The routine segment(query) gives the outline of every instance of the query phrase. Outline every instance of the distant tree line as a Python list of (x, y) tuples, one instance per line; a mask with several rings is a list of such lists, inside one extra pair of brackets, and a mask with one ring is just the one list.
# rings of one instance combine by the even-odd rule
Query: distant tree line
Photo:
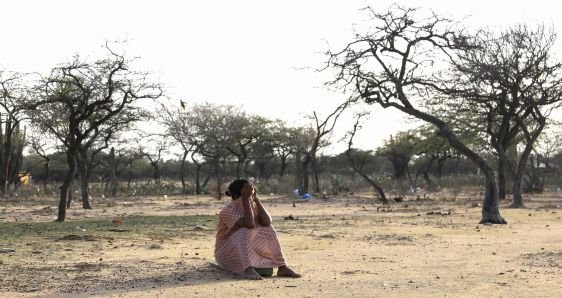
[[(471, 32), (457, 22), (422, 9), (405, 8), (394, 5), (382, 13), (367, 6), (369, 29), (359, 30), (343, 49), (328, 51), (325, 71), (333, 72), (334, 79), (326, 83), (330, 88), (343, 89), (347, 97), (326, 116), (311, 110), (306, 124), (291, 126), (281, 120), (250, 114), (234, 105), (199, 104), (165, 98), (162, 85), (151, 80), (150, 74), (135, 69), (135, 62), (106, 46), (105, 56), (98, 59), (85, 59), (77, 56), (44, 74), (28, 75), (0, 71), (0, 194), (6, 197), (18, 189), (20, 171), (28, 171), (47, 194), (49, 185), (55, 184), (59, 197), (58, 221), (64, 221), (67, 208), (71, 207), (74, 194), (78, 194), (83, 208), (92, 208), (90, 197), (96, 195), (115, 197), (120, 194), (135, 195), (139, 181), (161, 186), (169, 193), (178, 182), (181, 194), (211, 194), (220, 199), (226, 183), (232, 178), (251, 177), (263, 183), (264, 189), (277, 192), (288, 192), (295, 188), (304, 193), (324, 194), (355, 191), (346, 181), (362, 181), (362, 185), (372, 188), (383, 203), (388, 203), (387, 193), (391, 190), (397, 197), (417, 192), (420, 187), (430, 191), (440, 189), (447, 177), (475, 177), (474, 184), (483, 188), (482, 223), (506, 223), (499, 211), (499, 201), (512, 194), (512, 207), (524, 208), (522, 193), (527, 191), (540, 192), (558, 170), (562, 158), (556, 124), (549, 117), (562, 103), (562, 65), (551, 55), (556, 33), (543, 26), (518, 25), (500, 32), (481, 29)], [(379, 148), (361, 150), (354, 147), (354, 141), (369, 113), (365, 111), (357, 113), (356, 121), (343, 141), (348, 149), (336, 155), (326, 155), (323, 149), (333, 142), (333, 130), (344, 111), (373, 105), (393, 109), (424, 122), (420, 127), (389, 136)], [(92, 185), (96, 186), (96, 194), (91, 193)]]

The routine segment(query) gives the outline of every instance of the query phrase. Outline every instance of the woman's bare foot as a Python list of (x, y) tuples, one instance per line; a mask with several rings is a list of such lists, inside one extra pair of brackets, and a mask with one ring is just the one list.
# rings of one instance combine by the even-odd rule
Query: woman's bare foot
[(257, 273), (253, 267), (250, 267), (245, 270), (243, 275), (242, 276), (247, 279), (254, 280), (263, 280), (263, 278)]
[(288, 277), (297, 278), (301, 277), (301, 275), (295, 272), (290, 268), (286, 266), (281, 266), (278, 268), (277, 275), (277, 276), (282, 277)]

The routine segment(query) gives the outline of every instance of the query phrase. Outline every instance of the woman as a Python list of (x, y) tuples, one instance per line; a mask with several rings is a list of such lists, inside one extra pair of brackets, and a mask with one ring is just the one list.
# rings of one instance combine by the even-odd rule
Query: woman
[(259, 280), (264, 279), (256, 272), (255, 268), (271, 268), (278, 267), (277, 276), (292, 277), (301, 277), (287, 266), (275, 231), (271, 224), (271, 218), (258, 199), (254, 186), (245, 179), (239, 179), (232, 182), (229, 186), (226, 195), (231, 196), (232, 200), (223, 207), (220, 212), (216, 238), (215, 253), (215, 258), (220, 267), (249, 279)]

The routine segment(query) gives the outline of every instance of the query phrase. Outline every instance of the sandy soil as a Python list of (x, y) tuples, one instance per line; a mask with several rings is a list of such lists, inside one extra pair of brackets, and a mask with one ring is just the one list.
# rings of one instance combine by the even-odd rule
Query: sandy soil
[[(481, 296), (498, 297), (562, 297), (562, 195), (557, 193), (542, 194), (527, 198), (527, 209), (501, 209), (508, 225), (478, 225), (481, 209), (476, 205), (479, 195), (468, 193), (454, 201), (434, 198), (426, 200), (407, 199), (403, 202), (383, 206), (367, 197), (355, 196), (330, 198), (326, 200), (314, 199), (308, 202), (297, 201), (293, 208), (293, 199), (267, 195), (262, 199), (272, 215), (286, 258), (295, 270), (303, 274), (302, 279), (268, 278), (262, 281), (243, 280), (212, 266), (215, 230), (213, 224), (196, 226), (175, 237), (101, 240), (97, 241), (73, 241), (53, 243), (51, 251), (35, 252), (32, 243), (12, 254), (0, 254), (0, 297), (89, 297), (93, 296), (116, 297), (337, 297), (345, 296), (366, 297), (380, 296), (389, 297)], [(134, 199), (122, 199), (115, 202), (97, 202), (95, 210), (69, 210), (68, 219), (87, 218), (108, 218), (137, 214), (216, 215), (223, 203), (207, 197), (147, 197)], [(15, 201), (0, 205), (0, 221), (49, 221), (56, 214), (56, 202), (45, 199), (39, 202)], [(299, 220), (283, 220), (290, 214)]]

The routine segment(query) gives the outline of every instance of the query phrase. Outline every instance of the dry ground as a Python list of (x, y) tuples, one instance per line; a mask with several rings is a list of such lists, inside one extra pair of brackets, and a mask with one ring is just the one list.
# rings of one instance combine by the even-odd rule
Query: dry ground
[[(57, 297), (97, 296), (112, 297), (329, 297), (354, 296), (358, 297), (389, 296), (403, 297), (422, 296), (562, 297), (562, 194), (551, 193), (527, 197), (527, 209), (501, 209), (508, 225), (478, 225), (481, 209), (475, 205), (480, 196), (476, 193), (468, 193), (456, 200), (445, 200), (438, 194), (425, 201), (407, 197), (405, 202), (384, 206), (367, 197), (355, 196), (315, 199), (308, 202), (297, 201), (294, 208), (292, 198), (266, 196), (262, 199), (272, 215), (286, 257), (294, 269), (303, 274), (302, 279), (267, 278), (263, 281), (242, 280), (209, 264), (213, 259), (215, 216), (223, 203), (207, 197), (151, 197), (122, 199), (115, 202), (97, 202), (96, 210), (69, 209), (67, 228), (57, 235), (57, 223), (48, 224), (50, 232), (31, 238), (5, 232), (0, 240), (0, 248), (14, 248), (16, 252), (0, 253), (0, 297), (52, 296)], [(51, 221), (56, 213), (56, 203), (52, 199), (0, 202), (0, 229), (21, 228), (21, 222)], [(120, 232), (97, 233), (77, 224), (74, 241), (68, 233), (72, 220), (89, 218), (110, 224), (113, 219), (134, 220), (150, 215), (159, 216), (175, 215), (179, 220), (161, 222), (151, 230), (130, 234), (134, 230), (124, 229)], [(283, 220), (289, 214), (299, 220)]]

